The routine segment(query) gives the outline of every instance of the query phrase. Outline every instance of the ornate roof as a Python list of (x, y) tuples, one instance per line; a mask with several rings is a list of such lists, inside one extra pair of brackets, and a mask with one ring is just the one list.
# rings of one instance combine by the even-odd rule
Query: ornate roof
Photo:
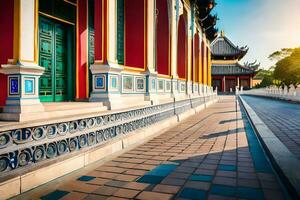
[(224, 59), (224, 57), (228, 56), (235, 57), (238, 59), (242, 59), (244, 57), (248, 50), (247, 46), (241, 47), (236, 46), (225, 36), (223, 30), (220, 35), (211, 43), (211, 50), (212, 56), (216, 58), (218, 57)]
[(256, 72), (256, 70), (259, 65), (251, 66), (243, 66), (238, 63), (235, 63), (231, 64), (213, 64), (212, 67), (212, 75), (242, 75), (255, 74)]

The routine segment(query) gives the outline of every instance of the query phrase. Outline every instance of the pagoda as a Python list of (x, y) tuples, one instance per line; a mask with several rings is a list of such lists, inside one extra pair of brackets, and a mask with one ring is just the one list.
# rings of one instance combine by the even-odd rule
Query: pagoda
[(233, 44), (225, 35), (223, 30), (220, 35), (214, 39), (215, 40), (211, 43), (212, 65), (212, 84), (215, 90), (217, 88), (218, 92), (224, 93), (228, 93), (235, 92), (236, 88), (250, 89), (253, 85), (253, 79), (260, 64), (257, 64), (256, 61), (252, 63), (248, 63), (240, 64), (239, 61), (245, 56), (248, 51), (248, 46), (239, 47)]

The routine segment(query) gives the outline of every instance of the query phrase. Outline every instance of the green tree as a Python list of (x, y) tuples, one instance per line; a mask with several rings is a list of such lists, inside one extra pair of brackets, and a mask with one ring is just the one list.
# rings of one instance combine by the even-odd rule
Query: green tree
[(262, 82), (254, 87), (257, 88), (266, 87), (274, 84), (274, 81), (273, 72), (272, 68), (271, 68), (267, 70), (263, 69), (258, 70), (258, 71), (255, 77), (257, 78), (261, 78), (262, 80)]
[(291, 85), (297, 86), (300, 82), (300, 48), (294, 48), (296, 49), (292, 49), (289, 55), (282, 58), (276, 63), (274, 73), (274, 78), (280, 80), (282, 85), (283, 84), (289, 87)]

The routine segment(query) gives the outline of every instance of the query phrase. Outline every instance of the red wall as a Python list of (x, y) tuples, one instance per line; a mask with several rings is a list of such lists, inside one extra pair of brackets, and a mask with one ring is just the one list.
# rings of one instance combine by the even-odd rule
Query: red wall
[(86, 80), (87, 74), (87, 66), (88, 68), (87, 61), (88, 61), (87, 54), (87, 39), (88, 35), (87, 26), (87, 0), (81, 0), (79, 1), (78, 2), (78, 22), (77, 49), (78, 47), (77, 56), (77, 68), (78, 66), (77, 73), (78, 83), (77, 87), (76, 98), (83, 99), (88, 97), (87, 90), (87, 78)]
[(124, 5), (125, 13), (125, 66), (133, 67), (141, 69), (144, 69), (145, 65), (145, 25), (146, 27), (145, 20), (145, 0), (125, 0), (125, 7)]
[(186, 73), (187, 59), (186, 61), (187, 56), (186, 42), (186, 24), (185, 19), (183, 15), (181, 15), (179, 21), (178, 32), (178, 36), (177, 55), (177, 71), (179, 78), (186, 78)]
[(195, 77), (195, 80), (193, 81), (199, 82), (199, 55), (200, 51), (199, 53), (199, 35), (197, 32), (194, 36), (194, 72), (192, 72), (196, 74), (192, 77)]
[(170, 35), (169, 28), (168, 11), (168, 7), (167, 0), (156, 0), (156, 7), (158, 11), (157, 22), (157, 38), (156, 42), (157, 42), (156, 46), (157, 58), (157, 70), (159, 74), (168, 75), (170, 74), (169, 69), (170, 59), (169, 55)]
[[(0, 34), (1, 32), (0, 39), (0, 65), (3, 64), (7, 64), (8, 59), (12, 59), (13, 57), (13, 16), (14, 4), (12, 0), (1, 0), (0, 3)], [(4, 106), (7, 95), (7, 79), (6, 75), (2, 74), (0, 74), (0, 106)]]

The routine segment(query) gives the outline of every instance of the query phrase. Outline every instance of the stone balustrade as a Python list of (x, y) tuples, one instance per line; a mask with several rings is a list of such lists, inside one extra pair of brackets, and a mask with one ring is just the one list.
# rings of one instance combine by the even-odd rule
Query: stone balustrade
[(270, 87), (255, 89), (244, 91), (239, 91), (240, 94), (257, 95), (262, 96), (275, 98), (285, 100), (291, 101), (298, 102), (300, 103), (300, 89), (299, 85), (296, 89), (294, 86), (290, 86), (290, 89), (286, 86), (283, 88), (275, 86), (268, 86)]
[(4, 176), (10, 176), (16, 173), (20, 173), (20, 170), (47, 163), (47, 161), (56, 159), (63, 155), (69, 154), (75, 152), (79, 153), (83, 149), (92, 148), (103, 145), (107, 142), (120, 136), (128, 134), (138, 129), (143, 128), (202, 105), (206, 105), (206, 103), (211, 102), (217, 98), (217, 94), (210, 86), (205, 95), (167, 103), (122, 111), (105, 113), (98, 116), (93, 116), (86, 118), (49, 124), (45, 121), (38, 125), (31, 126), (25, 123), (23, 127), (14, 128), (14, 126), (0, 130), (0, 178)]

